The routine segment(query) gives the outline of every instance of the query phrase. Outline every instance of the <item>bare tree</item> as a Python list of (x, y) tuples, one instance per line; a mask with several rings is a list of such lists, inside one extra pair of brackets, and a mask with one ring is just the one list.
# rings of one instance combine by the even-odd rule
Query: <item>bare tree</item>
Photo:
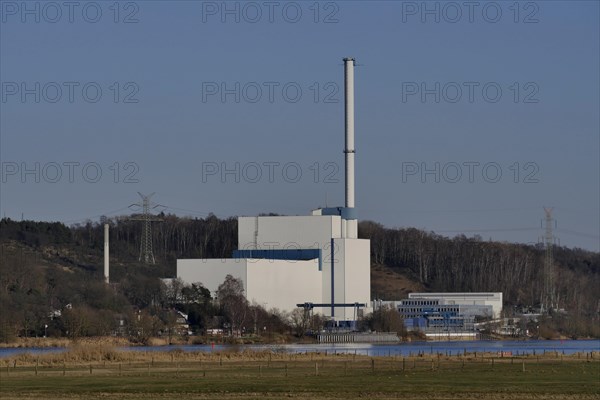
[(399, 335), (405, 335), (406, 329), (405, 329), (402, 317), (396, 309), (390, 306), (383, 306), (372, 313), (368, 321), (370, 328), (375, 331), (386, 332), (395, 332)]
[(166, 301), (168, 306), (173, 307), (178, 303), (179, 303), (182, 297), (182, 291), (185, 286), (185, 284), (182, 279), (178, 277), (178, 278), (173, 279), (168, 282), (161, 284), (161, 288), (164, 293), (164, 297)]
[(73, 308), (65, 310), (62, 315), (67, 332), (68, 336), (73, 339), (76, 339), (81, 336), (85, 336), (89, 327), (90, 323), (90, 314), (89, 310), (85, 307), (73, 307)]
[(295, 334), (299, 337), (303, 337), (306, 333), (310, 325), (310, 314), (306, 310), (299, 308), (295, 308), (290, 314), (290, 322)]
[(218, 287), (217, 294), (217, 299), (223, 311), (230, 321), (231, 325), (231, 331), (233, 335), (240, 335), (240, 330), (246, 320), (248, 314), (249, 308), (248, 302), (244, 295), (244, 288), (241, 279), (235, 278), (231, 275), (227, 275), (224, 282)]
[(152, 336), (157, 336), (160, 330), (165, 326), (158, 316), (151, 315), (146, 311), (140, 311), (136, 312), (132, 312), (129, 316), (130, 340), (144, 344), (148, 344), (149, 340)]

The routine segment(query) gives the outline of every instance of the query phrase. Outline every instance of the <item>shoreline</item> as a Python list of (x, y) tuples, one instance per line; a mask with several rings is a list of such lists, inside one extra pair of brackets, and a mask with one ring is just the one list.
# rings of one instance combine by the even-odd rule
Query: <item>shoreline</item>
[[(252, 338), (241, 338), (237, 340), (210, 340), (210, 337), (193, 337), (187, 340), (174, 340), (169, 344), (167, 339), (161, 338), (150, 338), (147, 343), (134, 342), (122, 337), (104, 336), (106, 337), (88, 337), (75, 339), (63, 338), (19, 338), (12, 342), (0, 342), (0, 349), (29, 348), (69, 348), (80, 346), (143, 347), (145, 346), (170, 348), (171, 346), (192, 345), (251, 345), (288, 345), (292, 344), (319, 345), (316, 341), (303, 339), (295, 340), (273, 340), (275, 341), (252, 340)], [(579, 339), (565, 338), (548, 339), (542, 338), (514, 338), (496, 338), (484, 341), (515, 342), (542, 341), (558, 340), (568, 342), (576, 342), (598, 340), (598, 338), (577, 338)], [(394, 344), (408, 344), (421, 341), (429, 343), (455, 342), (459, 340), (417, 340), (402, 341)], [(479, 342), (482, 340), (460, 340), (462, 342)]]
[(123, 337), (102, 336), (100, 337), (86, 337), (74, 339), (66, 338), (18, 338), (14, 341), (8, 342), (0, 342), (0, 349), (21, 348), (69, 348), (77, 346), (103, 346), (126, 347), (163, 346), (165, 347), (183, 345), (236, 345), (255, 344), (260, 345), (303, 344), (313, 344), (317, 342), (304, 339), (292, 340), (286, 340), (282, 337), (275, 340), (257, 340), (253, 337), (232, 339), (226, 338), (215, 338), (204, 336), (194, 336), (187, 339), (172, 339), (170, 344), (166, 338), (156, 337), (152, 337), (145, 343), (135, 342)]

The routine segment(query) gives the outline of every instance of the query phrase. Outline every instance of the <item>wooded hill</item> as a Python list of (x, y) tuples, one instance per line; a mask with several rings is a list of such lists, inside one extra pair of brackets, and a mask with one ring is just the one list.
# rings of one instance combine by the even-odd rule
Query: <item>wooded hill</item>
[[(69, 227), (59, 223), (0, 220), (0, 325), (17, 331), (37, 328), (52, 310), (63, 309), (67, 304), (78, 305), (93, 310), (104, 310), (108, 327), (112, 315), (161, 305), (159, 277), (174, 277), (177, 258), (229, 258), (237, 245), (237, 218), (220, 219), (212, 215), (203, 219), (180, 218), (174, 215), (161, 215), (162, 222), (153, 224), (153, 242), (156, 265), (146, 266), (138, 261), (142, 228), (141, 223), (126, 217), (105, 219), (111, 226), (111, 282), (118, 283), (118, 290), (107, 290), (102, 281), (103, 259), (103, 228), (99, 222), (90, 222)], [(543, 278), (544, 249), (539, 246), (494, 242), (460, 236), (450, 238), (412, 228), (391, 229), (374, 222), (359, 222), (359, 237), (371, 239), (372, 296), (385, 300), (398, 300), (413, 290), (434, 291), (503, 291), (506, 312), (539, 308)], [(566, 311), (568, 326), (558, 327), (582, 336), (598, 335), (598, 323), (600, 276), (600, 254), (576, 248), (554, 247), (555, 282), (559, 308)]]

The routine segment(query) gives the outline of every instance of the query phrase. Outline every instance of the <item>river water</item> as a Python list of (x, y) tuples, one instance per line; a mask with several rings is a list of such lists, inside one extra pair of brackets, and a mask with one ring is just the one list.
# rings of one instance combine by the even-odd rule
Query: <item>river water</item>
[[(317, 352), (326, 353), (346, 353), (373, 356), (407, 356), (421, 353), (430, 354), (440, 354), (456, 355), (460, 353), (487, 352), (497, 353), (502, 352), (518, 355), (527, 354), (531, 355), (557, 351), (565, 355), (583, 352), (600, 351), (600, 340), (527, 340), (525, 341), (461, 341), (439, 342), (416, 342), (397, 344), (294, 344), (272, 345), (199, 345), (147, 346), (123, 347), (118, 350), (127, 351), (154, 352), (180, 350), (186, 352), (250, 351), (268, 351), (294, 353)], [(0, 359), (26, 353), (33, 354), (40, 354), (62, 352), (67, 350), (64, 348), (0, 348)]]

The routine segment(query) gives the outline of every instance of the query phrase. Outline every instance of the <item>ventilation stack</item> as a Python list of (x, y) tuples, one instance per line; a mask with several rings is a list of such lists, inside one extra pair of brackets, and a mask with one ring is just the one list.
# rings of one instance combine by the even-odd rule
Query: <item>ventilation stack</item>
[(108, 284), (109, 282), (109, 224), (105, 222), (104, 227), (104, 278), (106, 283)]
[(357, 238), (357, 221), (354, 210), (355, 204), (355, 156), (354, 133), (354, 72), (355, 58), (344, 58), (345, 81), (344, 85), (345, 93), (345, 147), (344, 151), (345, 155), (345, 207), (348, 212), (348, 217), (345, 218), (345, 228), (343, 233), (345, 238)]

